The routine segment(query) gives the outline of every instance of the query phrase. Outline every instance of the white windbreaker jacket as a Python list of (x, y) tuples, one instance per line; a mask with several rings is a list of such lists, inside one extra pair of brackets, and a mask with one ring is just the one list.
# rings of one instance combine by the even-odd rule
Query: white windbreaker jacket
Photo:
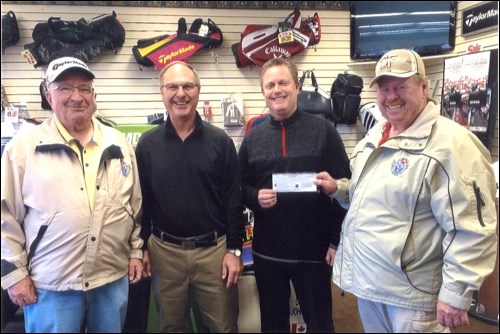
[(339, 182), (339, 189), (333, 196), (341, 202), (349, 199), (350, 206), (342, 228), (341, 240), (335, 257), (332, 280), (342, 289), (364, 299), (411, 309), (429, 311), (435, 310), (437, 299), (454, 307), (466, 310), (470, 308), (473, 290), (478, 290), (483, 280), (494, 268), (497, 249), (496, 240), (495, 179), (489, 152), (473, 134), (454, 122), (439, 115), (439, 106), (430, 101), (415, 123), (401, 134), (379, 146), (385, 120), (379, 122), (353, 150), (351, 161), (352, 177), (350, 183)]
[[(1, 227), (2, 287), (6, 289), (27, 276), (28, 272), (37, 288), (60, 291), (67, 290), (90, 290), (114, 281), (127, 274), (129, 258), (142, 258), (140, 231), (140, 214), (142, 198), (134, 151), (123, 134), (94, 120), (95, 131), (101, 131), (103, 150), (97, 174), (93, 210), (90, 209), (87, 192), (85, 188), (84, 168), (78, 157), (58, 132), (54, 118), (50, 118), (42, 124), (30, 129), (20, 138), (15, 138), (8, 143), (2, 156)], [(27, 269), (27, 255), (43, 225), (47, 229), (41, 238)]]

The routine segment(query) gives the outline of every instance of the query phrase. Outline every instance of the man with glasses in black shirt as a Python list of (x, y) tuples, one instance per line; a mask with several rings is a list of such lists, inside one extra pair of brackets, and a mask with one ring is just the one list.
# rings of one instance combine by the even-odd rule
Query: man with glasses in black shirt
[(187, 63), (176, 61), (167, 65), (160, 73), (160, 90), (168, 116), (166, 122), (142, 135), (136, 149), (143, 194), (143, 237), (147, 242), (144, 260), (144, 274), (152, 277), (153, 292), (159, 314), (161, 332), (185, 332), (188, 318), (190, 295), (195, 298), (206, 326), (213, 332), (237, 332), (238, 304), (237, 284), (242, 274), (243, 266), (241, 256), (242, 240), (244, 229), (242, 212), (243, 208), (240, 184), (240, 176), (235, 145), (225, 131), (203, 121), (196, 110), (201, 86), (199, 77), (195, 70)]

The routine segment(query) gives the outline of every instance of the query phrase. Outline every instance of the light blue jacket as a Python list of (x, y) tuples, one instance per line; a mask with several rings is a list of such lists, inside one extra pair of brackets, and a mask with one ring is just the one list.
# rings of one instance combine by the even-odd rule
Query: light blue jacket
[(474, 135), (463, 127), (439, 115), (439, 106), (429, 102), (414, 124), (402, 133), (379, 146), (385, 120), (379, 122), (354, 149), (351, 158), (352, 177), (350, 182), (339, 182), (339, 189), (333, 196), (340, 201), (349, 199), (350, 206), (342, 228), (341, 240), (335, 257), (332, 280), (343, 290), (367, 300), (417, 310), (434, 311), (438, 300), (465, 311), (470, 308), (473, 290), (478, 290), (483, 280), (494, 268), (497, 250), (496, 238), (495, 179), (489, 152)]

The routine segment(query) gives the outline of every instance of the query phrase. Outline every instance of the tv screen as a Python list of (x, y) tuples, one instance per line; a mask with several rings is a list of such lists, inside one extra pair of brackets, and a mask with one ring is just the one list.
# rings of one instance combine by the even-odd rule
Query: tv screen
[(456, 1), (352, 1), (350, 7), (351, 59), (378, 59), (389, 50), (402, 48), (414, 50), (422, 56), (437, 55), (453, 49), (455, 42)]

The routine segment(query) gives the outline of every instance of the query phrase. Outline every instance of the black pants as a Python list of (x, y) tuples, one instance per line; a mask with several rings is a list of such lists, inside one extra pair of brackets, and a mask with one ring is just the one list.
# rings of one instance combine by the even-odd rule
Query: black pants
[(261, 317), (261, 332), (290, 333), (290, 309), (289, 302), (291, 291), (289, 286), (292, 281), (304, 320), (307, 326), (307, 332), (326, 332), (333, 333), (334, 329), (332, 317), (331, 274), (331, 268), (326, 262), (318, 263), (286, 263), (267, 260), (254, 255), (255, 277), (259, 294)]
[(2, 288), (1, 291), (1, 327), (2, 331), (6, 324), (8, 323), (14, 319), (16, 313), (19, 308), (19, 306), (14, 304), (11, 300), (7, 292), (7, 291)]
[(148, 320), (149, 316), (149, 310), (151, 290), (151, 278), (143, 278), (140, 282), (129, 286), (129, 294), (126, 318), (124, 324), (123, 333), (147, 333)]

